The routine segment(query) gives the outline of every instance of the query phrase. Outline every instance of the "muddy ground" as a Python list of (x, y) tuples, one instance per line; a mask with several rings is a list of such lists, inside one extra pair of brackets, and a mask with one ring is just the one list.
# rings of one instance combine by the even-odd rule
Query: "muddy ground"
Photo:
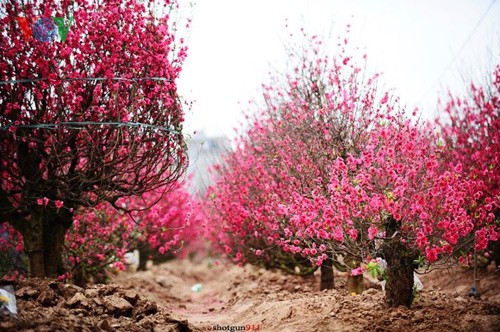
[(278, 271), (271, 271), (249, 266), (242, 267), (205, 260), (197, 262), (186, 260), (175, 260), (141, 272), (129, 272), (118, 275), (107, 285), (93, 285), (84, 289), (52, 280), (31, 279), (18, 282), (15, 286), (19, 313), (16, 318), (0, 317), (0, 331), (209, 331), (213, 330), (228, 331), (249, 330), (272, 331), (400, 331), (500, 331), (500, 273), (492, 267), (481, 272), (481, 286), (483, 294), (480, 299), (468, 297), (467, 293), (473, 279), (472, 272), (456, 268), (449, 271), (437, 271), (421, 277), (425, 288), (418, 296), (411, 310), (403, 307), (388, 309), (384, 307), (383, 294), (376, 284), (366, 284), (370, 287), (361, 295), (351, 296), (345, 288), (345, 274), (336, 274), (336, 290), (319, 291), (319, 275), (306, 278), (288, 275)]

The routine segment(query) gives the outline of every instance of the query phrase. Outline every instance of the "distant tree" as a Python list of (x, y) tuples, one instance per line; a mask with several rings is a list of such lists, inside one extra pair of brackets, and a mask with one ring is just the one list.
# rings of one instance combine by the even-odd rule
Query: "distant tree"
[[(101, 282), (106, 280), (110, 265), (117, 269), (125, 269), (127, 262), (125, 253), (138, 249), (140, 254), (138, 269), (145, 269), (147, 261), (151, 258), (166, 259), (178, 256), (194, 248), (189, 246), (197, 241), (201, 242), (200, 210), (198, 204), (194, 202), (183, 185), (179, 184), (164, 194), (162, 189), (145, 193), (143, 197), (137, 196), (125, 197), (119, 200), (119, 204), (124, 204), (129, 209), (133, 209), (132, 213), (125, 213), (112, 207), (109, 203), (102, 203), (93, 208), (80, 209), (74, 219), (73, 225), (67, 233), (65, 239), (64, 262), (67, 266), (65, 277), (71, 278), (78, 284), (84, 284), (92, 280)], [(157, 202), (150, 209), (147, 203), (152, 201)]]
[[(182, 133), (183, 113), (177, 93), (176, 81), (186, 54), (184, 47), (175, 48), (176, 40), (169, 28), (169, 12), (176, 3), (164, 0), (164, 8), (155, 7), (154, 1), (94, 1), (79, 0), (74, 1), (36, 0), (26, 2), (6, 1), (6, 15), (1, 18), (0, 69), (0, 222), (8, 222), (23, 235), (25, 252), (29, 258), (29, 276), (54, 276), (61, 273), (61, 253), (65, 235), (73, 220), (74, 211), (79, 207), (92, 207), (105, 201), (115, 206), (120, 197), (138, 195), (160, 188), (167, 188), (183, 174), (187, 163), (186, 148)], [(42, 41), (27, 34), (26, 26), (21, 31), (19, 16), (31, 24), (37, 18), (66, 17), (65, 26), (69, 24), (69, 15), (75, 17), (65, 40)]]
[(500, 95), (500, 65), (496, 65), (492, 73), (487, 77), (487, 81), (481, 85), (471, 82), (466, 95), (454, 95), (450, 93), (440, 106), (443, 115), (437, 121), (443, 143), (445, 147), (447, 162), (451, 165), (462, 164), (461, 174), (470, 179), (475, 179), (475, 204), (470, 207), (476, 225), (480, 226), (473, 234), (470, 247), (474, 247), (477, 252), (483, 252), (488, 246), (488, 241), (497, 239), (496, 244), (490, 243), (493, 253), (492, 259), (500, 266), (500, 243), (498, 239), (500, 235)]
[[(322, 276), (321, 289), (334, 288), (333, 265), (345, 271), (349, 268), (337, 258), (345, 252), (331, 250), (333, 238), (320, 225), (320, 219), (328, 218), (332, 211), (327, 211), (325, 215), (304, 215), (300, 222), (312, 226), (306, 231), (294, 229), (292, 216), (282, 214), (283, 208), (301, 199), (316, 196), (329, 197), (328, 188), (331, 164), (337, 158), (347, 158), (349, 153), (359, 153), (368, 136), (368, 128), (378, 121), (375, 115), (378, 108), (377, 75), (367, 78), (347, 49), (347, 40), (340, 40), (341, 47), (338, 54), (322, 56), (323, 42), (316, 38), (311, 38), (305, 47), (293, 47), (288, 51), (293, 68), (284, 75), (275, 73), (271, 83), (263, 86), (264, 106), (255, 114), (249, 116), (249, 128), (240, 138), (237, 151), (231, 154), (219, 169), (220, 175), (219, 181), (209, 192), (208, 198), (212, 201), (213, 228), (217, 231), (216, 242), (233, 257), (284, 269), (294, 273), (294, 265), (300, 268), (301, 273), (310, 273), (320, 267)], [(300, 248), (295, 243), (300, 241), (295, 237), (301, 237), (304, 247)]]

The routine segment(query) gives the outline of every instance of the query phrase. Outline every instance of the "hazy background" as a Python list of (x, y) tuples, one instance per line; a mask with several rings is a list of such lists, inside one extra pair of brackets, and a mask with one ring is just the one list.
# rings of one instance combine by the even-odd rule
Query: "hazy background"
[(330, 38), (331, 43), (335, 43), (336, 36), (344, 33), (346, 24), (351, 23), (350, 43), (361, 48), (368, 56), (370, 69), (383, 72), (382, 80), (387, 88), (393, 88), (410, 109), (418, 105), (424, 117), (434, 117), (437, 97), (448, 86), (455, 91), (463, 87), (462, 75), (468, 78), (484, 76), (489, 68), (500, 62), (500, 0), (360, 0), (356, 1), (324, 0), (198, 0), (193, 2), (185, 1), (181, 8), (184, 14), (192, 16), (192, 25), (187, 41), (190, 50), (179, 84), (179, 90), (184, 99), (195, 101), (191, 111), (187, 111), (185, 125), (186, 133), (191, 135), (195, 131), (202, 131), (209, 136), (222, 136), (234, 137), (234, 129), (242, 119), (242, 111), (248, 108), (248, 101), (259, 96), (261, 83), (266, 82), (270, 68), (283, 67), (287, 60), (283, 45), (292, 42), (288, 36), (290, 32), (297, 32), (302, 26), (310, 33)]

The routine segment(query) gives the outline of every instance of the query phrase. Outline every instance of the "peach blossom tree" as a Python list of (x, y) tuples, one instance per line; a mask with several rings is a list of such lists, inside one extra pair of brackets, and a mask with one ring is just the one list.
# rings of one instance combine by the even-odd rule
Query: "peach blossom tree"
[[(332, 57), (318, 57), (318, 48), (311, 47), (316, 56), (300, 53), (298, 64), (283, 83), (264, 86), (265, 107), (251, 119), (249, 128), (237, 143), (238, 147), (220, 168), (218, 183), (209, 190), (211, 221), (215, 239), (225, 252), (238, 261), (253, 261), (260, 257), (264, 260), (281, 259), (281, 265), (294, 264), (298, 257), (308, 259), (312, 266), (322, 267), (322, 289), (333, 286), (328, 273), (338, 256), (351, 277), (359, 276), (363, 269), (362, 264), (378, 256), (385, 258), (389, 264), (384, 276), (387, 281), (386, 302), (391, 306), (403, 305), (410, 306), (413, 300), (413, 272), (421, 265), (429, 265), (448, 259), (463, 249), (462, 242), (474, 232), (481, 234), (485, 230), (471, 212), (477, 203), (480, 179), (464, 176), (462, 163), (456, 163), (452, 168), (445, 161), (446, 152), (442, 145), (436, 144), (431, 129), (417, 121), (416, 114), (408, 115), (391, 93), (376, 89), (378, 74), (367, 79), (358, 58), (347, 56), (345, 48)], [(488, 230), (485, 242), (494, 240), (497, 234)]]
[[(476, 203), (469, 207), (475, 223), (478, 227), (471, 237), (471, 250), (488, 253), (488, 247), (493, 249), (493, 258), (496, 264), (500, 266), (500, 242), (488, 243), (500, 237), (500, 175), (498, 171), (500, 164), (500, 65), (496, 65), (486, 82), (482, 85), (471, 83), (467, 95), (454, 95), (450, 94), (440, 106), (444, 115), (437, 122), (440, 133), (440, 138), (446, 152), (446, 160), (452, 166), (458, 164), (462, 165), (461, 170), (462, 176), (475, 180), (474, 198)], [(466, 258), (462, 262), (467, 263)]]
[[(5, 2), (6, 14), (1, 20), (0, 65), (0, 182), (0, 222), (7, 222), (23, 235), (25, 252), (29, 258), (29, 276), (55, 276), (61, 272), (61, 255), (65, 234), (72, 224), (75, 210), (81, 207), (92, 207), (104, 202), (116, 206), (118, 198), (137, 195), (160, 188), (166, 188), (183, 174), (187, 164), (186, 147), (182, 133), (183, 112), (177, 93), (176, 83), (186, 51), (170, 30), (169, 12), (175, 7), (175, 2), (167, 0), (158, 8), (153, 1), (33, 1), (24, 2), (10, 1)], [(65, 29), (59, 38), (48, 39), (54, 28), (47, 20), (52, 17)], [(44, 28), (34, 26), (41, 18)]]

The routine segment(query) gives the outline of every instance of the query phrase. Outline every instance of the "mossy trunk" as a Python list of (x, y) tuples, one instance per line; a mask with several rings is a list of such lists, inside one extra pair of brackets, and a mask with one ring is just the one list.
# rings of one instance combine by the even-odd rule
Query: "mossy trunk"
[(330, 256), (322, 263), (322, 264), (320, 268), (321, 275), (321, 279), (320, 290), (331, 289), (335, 288), (334, 287), (334, 279), (333, 266), (333, 262)]
[(385, 298), (387, 307), (396, 307), (401, 305), (410, 307), (414, 299), (414, 293), (413, 289), (414, 283), (414, 279), (415, 259), (419, 256), (415, 251), (406, 247), (401, 240), (400, 227), (400, 223), (391, 218), (386, 225), (386, 233), (390, 238), (383, 245), (383, 253), (388, 266), (385, 272), (386, 285)]

